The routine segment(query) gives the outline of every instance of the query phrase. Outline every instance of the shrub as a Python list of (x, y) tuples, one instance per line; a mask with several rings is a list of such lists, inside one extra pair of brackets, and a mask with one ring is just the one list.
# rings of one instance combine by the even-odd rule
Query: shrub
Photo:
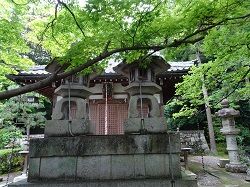
[(8, 173), (10, 161), (10, 157), (11, 159), (11, 165), (10, 172), (15, 171), (16, 171), (20, 170), (23, 164), (24, 159), (22, 155), (18, 153), (21, 150), (19, 149), (14, 149), (12, 153), (12, 149), (2, 149), (4, 150), (0, 150), (0, 174)]

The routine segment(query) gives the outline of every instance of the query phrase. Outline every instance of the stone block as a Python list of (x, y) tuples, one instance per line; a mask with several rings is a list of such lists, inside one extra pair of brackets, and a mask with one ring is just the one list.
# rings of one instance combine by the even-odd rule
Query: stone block
[[(164, 117), (152, 117), (148, 118), (144, 118), (144, 127), (148, 133), (160, 133), (167, 132), (167, 126)], [(124, 123), (124, 132), (127, 133), (133, 133), (140, 132), (140, 131), (142, 127), (141, 122), (141, 118), (128, 118)]]
[(131, 83), (127, 86), (126, 86), (124, 90), (130, 94), (131, 96), (138, 95), (140, 91), (140, 83), (141, 85), (141, 93), (144, 95), (152, 95), (160, 92), (163, 89), (160, 86), (153, 82), (143, 82), (141, 83), (137, 82), (133, 82)]
[(169, 135), (171, 140), (171, 153), (180, 153), (180, 145), (179, 134), (169, 133), (171, 134), (163, 133), (161, 134), (135, 135), (120, 135), (98, 136), (94, 136), (92, 135), (88, 136), (66, 137), (49, 137), (42, 139), (32, 139), (30, 143), (30, 158), (37, 157), (64, 156), (92, 156), (99, 155), (106, 156), (104, 155), (141, 154), (168, 154), (170, 145), (169, 140)]
[(29, 161), (29, 173), (28, 180), (37, 179), (39, 178), (40, 174), (40, 158), (30, 158)]
[(134, 159), (133, 155), (112, 155), (111, 160), (112, 179), (125, 179), (134, 178)]
[(90, 180), (94, 179), (98, 180), (103, 179), (110, 179), (111, 177), (111, 156), (88, 156), (86, 157), (78, 157), (77, 162), (77, 180)]
[(165, 166), (167, 166), (164, 164), (165, 162), (164, 154), (149, 154), (145, 155), (145, 173), (147, 178), (162, 177), (166, 177), (166, 170)]
[(55, 179), (60, 181), (61, 180), (74, 180), (76, 175), (76, 157), (43, 157), (42, 159), (41, 157), (40, 174), (40, 178), (43, 180), (53, 180)]
[(75, 119), (70, 122), (67, 120), (47, 120), (45, 127), (45, 136), (49, 137), (66, 136), (78, 135), (87, 134), (92, 134), (95, 132), (94, 127), (90, 122), (88, 119)]
[[(70, 87), (70, 93), (71, 97), (87, 98), (92, 92), (91, 91), (89, 88), (83, 85), (79, 85), (71, 84)], [(62, 85), (64, 84), (60, 85), (57, 89), (56, 87), (55, 92), (58, 96), (59, 95), (63, 97), (68, 97), (69, 91), (68, 93), (69, 85)]]
[(144, 178), (145, 176), (145, 156), (141, 154), (142, 155), (134, 155), (134, 168), (135, 178)]
[(86, 157), (78, 157), (77, 162), (77, 178), (86, 179), (99, 179), (100, 177), (99, 170), (100, 166), (100, 160), (98, 156), (88, 156)]
[[(173, 154), (170, 156), (169, 154), (168, 156), (170, 160), (171, 161), (172, 159), (172, 162), (168, 162), (170, 163), (168, 164), (172, 163), (169, 168), (170, 168), (174, 169), (172, 170), (174, 178), (176, 179), (181, 178), (181, 168), (180, 159), (180, 155), (178, 154)], [(169, 173), (170, 175), (170, 170)], [(171, 160), (170, 158), (171, 156)]]

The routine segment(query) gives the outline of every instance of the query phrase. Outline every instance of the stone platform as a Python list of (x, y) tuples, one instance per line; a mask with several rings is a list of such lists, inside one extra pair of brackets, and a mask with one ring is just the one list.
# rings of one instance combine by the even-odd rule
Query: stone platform
[(30, 161), (28, 179), (28, 183), (18, 184), (14, 184), (11, 186), (52, 186), (89, 186), (112, 186), (116, 187), (125, 186), (171, 186), (171, 180), (175, 180), (176, 186), (197, 186), (196, 180), (187, 180), (182, 178), (180, 162), (180, 141), (179, 134), (169, 133), (137, 135), (118, 135), (98, 136), (94, 135), (71, 137), (49, 137), (42, 139), (33, 139), (30, 143)]
[(171, 183), (171, 180), (165, 179), (141, 179), (137, 180), (115, 180), (95, 181), (69, 182), (56, 182), (58, 183), (52, 182), (48, 182), (44, 183), (40, 182), (35, 183), (22, 181), (18, 182), (14, 184), (10, 184), (7, 186), (12, 187), (172, 187), (172, 183), (176, 187), (197, 187), (197, 181), (192, 179), (188, 180), (189, 179), (181, 180), (175, 180)]

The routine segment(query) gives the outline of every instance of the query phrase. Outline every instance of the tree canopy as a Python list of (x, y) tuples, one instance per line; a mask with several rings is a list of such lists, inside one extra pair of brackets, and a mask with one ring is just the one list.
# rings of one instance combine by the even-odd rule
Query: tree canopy
[[(39, 82), (16, 89), (0, 92), (0, 99), (5, 99), (46, 86), (57, 80), (79, 72), (87, 73), (91, 71), (90, 66), (103, 66), (111, 58), (119, 60), (125, 59), (128, 63), (140, 57), (146, 58), (150, 54), (159, 51), (166, 56), (177, 53), (182, 49), (193, 48), (199, 41), (199, 48), (206, 56), (212, 56), (213, 60), (203, 66), (202, 70), (193, 70), (205, 72), (206, 79), (209, 84), (213, 84), (224, 89), (230, 89), (225, 81), (235, 77), (230, 83), (238, 84), (242, 77), (247, 78), (249, 74), (250, 16), (250, 2), (246, 0), (132, 0), (110, 0), (106, 1), (98, 0), (79, 1), (75, 0), (2, 0), (0, 4), (0, 67), (1, 82), (5, 81), (4, 74), (16, 72), (18, 68), (22, 69), (31, 65), (32, 61), (27, 54), (31, 49), (30, 44), (42, 48), (54, 57), (58, 57), (58, 62), (70, 64), (69, 68), (63, 73), (56, 72), (46, 79)], [(192, 79), (180, 93), (199, 82)], [(222, 76), (221, 81), (212, 79), (216, 75)], [(240, 71), (234, 75), (235, 68)], [(218, 91), (217, 96), (222, 94)]]

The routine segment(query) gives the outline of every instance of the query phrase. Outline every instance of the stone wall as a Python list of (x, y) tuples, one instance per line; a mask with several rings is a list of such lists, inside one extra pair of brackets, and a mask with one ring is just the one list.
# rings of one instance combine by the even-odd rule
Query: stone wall
[(206, 140), (204, 135), (204, 131), (202, 130), (190, 130), (186, 131), (180, 131), (180, 136), (181, 146), (182, 148), (187, 147), (192, 148), (191, 153), (195, 154), (199, 154), (202, 151), (206, 152), (206, 153), (210, 151)]
[(99, 136), (58, 137), (52, 137), (40, 139), (32, 139), (30, 143), (30, 163), (28, 179), (30, 181), (75, 181), (98, 180), (137, 179), (160, 178), (170, 179), (172, 176), (176, 179), (181, 178), (180, 159), (180, 149), (179, 134), (165, 134), (140, 135), (121, 135)]

